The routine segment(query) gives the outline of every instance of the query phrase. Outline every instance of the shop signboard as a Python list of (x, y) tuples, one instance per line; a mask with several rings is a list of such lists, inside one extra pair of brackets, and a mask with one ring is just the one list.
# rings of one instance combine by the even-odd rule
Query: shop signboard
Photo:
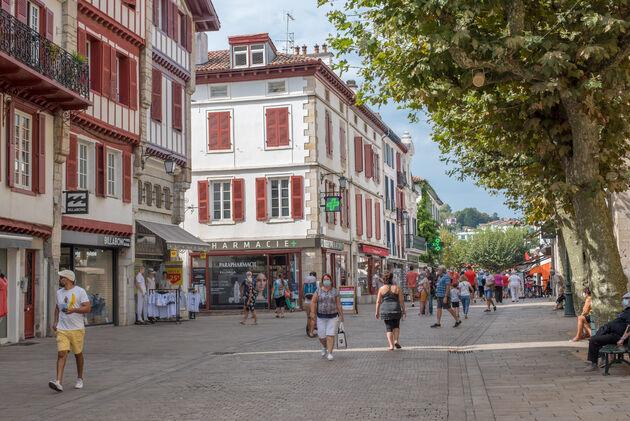
[(170, 257), (173, 258), (177, 258), (178, 253), (177, 250), (171, 250), (170, 253)]
[(244, 241), (222, 241), (210, 242), (210, 252), (219, 252), (239, 250), (245, 251), (252, 250), (286, 249), (313, 248), (317, 246), (317, 238), (303, 238), (301, 239), (262, 239), (256, 240), (256, 239)]
[(353, 311), (355, 307), (355, 286), (340, 286), (338, 287), (341, 304), (344, 311)]
[(167, 278), (171, 286), (175, 286), (182, 285), (183, 277), (183, 261), (170, 261), (165, 264), (165, 270), (167, 274)]
[(325, 196), (325, 203), (324, 207), (326, 212), (340, 212), (341, 208), (341, 196)]
[(131, 245), (131, 239), (127, 237), (121, 237), (105, 235), (103, 237), (103, 245), (107, 247), (122, 247), (129, 248)]
[(65, 191), (65, 207), (64, 214), (88, 214), (88, 208), (89, 192), (86, 190), (79, 190), (75, 191)]
[(207, 255), (205, 252), (201, 252), (203, 253), (200, 253), (200, 258), (202, 259), (206, 259)]
[(361, 251), (366, 254), (371, 254), (385, 257), (389, 256), (389, 251), (385, 248), (374, 246), (363, 244), (361, 244)]
[(343, 250), (344, 246), (343, 242), (326, 239), (321, 238), (320, 242), (321, 248), (329, 249), (334, 250)]

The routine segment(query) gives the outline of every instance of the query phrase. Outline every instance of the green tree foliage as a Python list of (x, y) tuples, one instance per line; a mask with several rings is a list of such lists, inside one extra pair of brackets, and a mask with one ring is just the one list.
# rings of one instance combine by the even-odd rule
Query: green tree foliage
[(453, 215), (453, 212), (451, 206), (445, 203), (441, 205), (440, 210), (440, 219), (443, 224), (445, 220)]
[(511, 268), (524, 260), (525, 253), (532, 247), (526, 238), (528, 233), (526, 228), (511, 228), (504, 231), (500, 230), (488, 229), (479, 230), (471, 239), (458, 241), (460, 258), (466, 263), (474, 264), (494, 272), (500, 272)]
[(427, 243), (427, 254), (420, 256), (420, 261), (425, 263), (434, 264), (437, 262), (441, 253), (428, 245), (431, 244), (439, 237), (439, 223), (433, 219), (430, 210), (430, 200), (426, 183), (423, 183), (421, 187), (422, 199), (417, 206), (417, 222), (419, 235), (425, 239)]
[(477, 228), (480, 224), (489, 222), (493, 220), (491, 216), (486, 213), (478, 211), (476, 208), (467, 208), (455, 212), (454, 215), (457, 219), (457, 223), (462, 226), (465, 226), (473, 228)]
[(448, 268), (453, 267), (458, 268), (463, 264), (467, 262), (467, 258), (465, 248), (461, 245), (466, 242), (458, 239), (451, 231), (444, 227), (443, 226), (440, 232), (440, 237), (443, 243), (441, 259), (441, 263)]
[[(393, 100), (408, 108), (414, 117), (423, 107), (434, 121), (434, 138), (445, 152), (470, 169), (470, 176), (477, 177), (481, 172), (470, 165), (477, 160), (483, 161), (480, 183), (501, 189), (502, 175), (496, 177), (491, 168), (503, 169), (503, 165), (518, 176), (514, 190), (508, 190), (508, 199), (521, 205), (529, 221), (549, 221), (560, 207), (572, 218), (582, 240), (592, 274), (593, 304), (599, 320), (606, 320), (614, 315), (626, 285), (606, 198), (609, 193), (628, 190), (630, 178), (629, 154), (630, 72), (630, 7), (625, 0), (596, 1), (454, 0), (345, 0), (343, 10), (335, 10), (328, 15), (340, 34), (330, 43), (341, 54), (358, 54), (363, 59), (360, 74), (365, 81), (359, 99), (378, 104)], [(347, 68), (348, 63), (341, 59), (340, 68)], [(318, 0), (321, 5), (332, 0)]]

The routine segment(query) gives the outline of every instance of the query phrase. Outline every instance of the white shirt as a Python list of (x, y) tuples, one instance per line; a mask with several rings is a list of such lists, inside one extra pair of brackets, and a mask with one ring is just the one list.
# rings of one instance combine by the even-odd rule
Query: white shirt
[(466, 296), (470, 296), (470, 288), (471, 286), (469, 282), (467, 281), (463, 281), (459, 283), (460, 295), (460, 296), (464, 297)]
[(490, 274), (488, 274), (487, 276), (486, 274), (485, 280), (486, 282), (484, 288), (486, 290), (492, 290), (494, 287), (494, 276)]
[(146, 278), (147, 284), (147, 289), (150, 290), (155, 290), (156, 288), (155, 278), (150, 276)]
[(459, 292), (457, 288), (451, 288), (450, 291), (450, 297), (452, 302), (458, 302), (460, 301), (459, 296)]
[(73, 330), (80, 330), (84, 329), (84, 315), (80, 313), (75, 313), (67, 314), (62, 311), (63, 308), (80, 308), (82, 304), (89, 301), (86, 291), (80, 287), (76, 286), (69, 290), (62, 288), (57, 291), (57, 305), (59, 309), (59, 316), (57, 326), (57, 330), (62, 330), (66, 331)]
[(146, 295), (146, 286), (144, 276), (139, 271), (135, 279), (136, 285), (138, 289), (138, 291), (142, 293), (142, 295)]
[(521, 284), (521, 280), (516, 274), (512, 274), (508, 279), (509, 283), (509, 285), (514, 286), (520, 286)]

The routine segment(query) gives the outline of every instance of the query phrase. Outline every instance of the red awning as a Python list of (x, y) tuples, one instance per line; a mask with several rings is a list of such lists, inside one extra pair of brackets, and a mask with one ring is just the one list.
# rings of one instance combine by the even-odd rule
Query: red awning
[(551, 263), (549, 262), (542, 265), (534, 267), (528, 271), (531, 274), (540, 273), (543, 279), (549, 279), (550, 275)]
[(385, 256), (385, 257), (389, 255), (389, 253), (388, 249), (380, 247), (363, 244), (361, 244), (361, 251), (364, 253), (368, 254), (372, 254), (381, 256)]

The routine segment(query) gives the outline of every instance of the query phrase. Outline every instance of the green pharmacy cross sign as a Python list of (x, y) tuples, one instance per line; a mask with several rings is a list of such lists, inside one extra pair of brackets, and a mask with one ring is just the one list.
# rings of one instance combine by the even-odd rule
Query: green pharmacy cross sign
[(443, 243), (440, 238), (437, 238), (428, 246), (433, 248), (437, 251), (440, 251), (443, 246)]
[(326, 212), (339, 212), (341, 209), (341, 196), (325, 196), (325, 202), (324, 206)]

